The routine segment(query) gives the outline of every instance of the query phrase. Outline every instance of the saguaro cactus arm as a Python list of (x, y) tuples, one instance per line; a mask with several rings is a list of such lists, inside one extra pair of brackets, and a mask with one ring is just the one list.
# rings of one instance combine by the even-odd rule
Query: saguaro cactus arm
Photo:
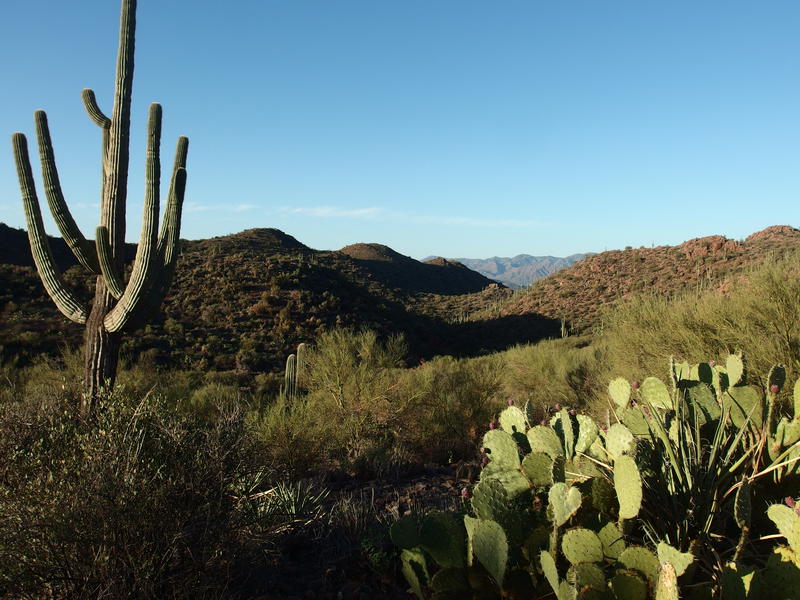
[(123, 295), (125, 286), (124, 281), (120, 275), (114, 264), (109, 236), (108, 228), (104, 226), (98, 226), (96, 229), (96, 240), (97, 256), (106, 287), (115, 299), (119, 299)]
[(131, 319), (138, 308), (142, 307), (150, 287), (155, 278), (155, 271), (161, 267), (157, 262), (158, 230), (160, 171), (160, 142), (162, 110), (159, 104), (153, 103), (149, 110), (146, 173), (146, 189), (141, 234), (131, 276), (123, 294), (116, 306), (105, 316), (104, 323), (106, 329), (111, 332), (121, 331)]
[(72, 321), (83, 324), (87, 319), (87, 311), (70, 290), (66, 287), (53, 257), (43, 224), (29, 157), (26, 137), (21, 132), (12, 135), (12, 141), (26, 219), (30, 245), (37, 270), (48, 294), (62, 313)]
[(111, 120), (102, 112), (97, 103), (94, 91), (91, 89), (87, 88), (82, 91), (82, 99), (86, 110), (91, 120), (100, 127), (104, 129), (110, 128), (111, 124)]
[(78, 261), (88, 270), (99, 275), (100, 271), (94, 248), (85, 238), (75, 222), (65, 201), (60, 182), (56, 165), (46, 113), (39, 109), (35, 114), (35, 120), (45, 193), (53, 217), (65, 241), (72, 251)]

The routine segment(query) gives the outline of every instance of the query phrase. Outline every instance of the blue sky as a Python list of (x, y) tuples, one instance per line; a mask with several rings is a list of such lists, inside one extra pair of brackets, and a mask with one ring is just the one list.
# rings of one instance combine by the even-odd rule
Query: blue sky
[[(800, 224), (800, 2), (724, 0), (697, 2), (398, 0), (244, 0), (234, 3), (203, 0), (139, 0), (128, 235), (135, 241), (141, 220), (146, 106), (156, 100), (164, 106), (163, 158), (167, 169), (178, 134), (191, 137), (183, 238), (219, 236), (252, 227), (278, 227), (313, 248), (335, 249), (354, 242), (381, 242), (416, 258), (432, 255), (479, 257), (525, 253), (562, 255), (630, 246), (671, 244), (712, 233), (740, 238), (771, 224)], [(93, 87), (103, 108), (110, 114), (120, 6), (113, 0), (5, 2), (0, 21), (0, 65), (4, 87), (0, 100), (0, 132), (34, 135), (32, 114), (37, 107), (47, 110), (64, 191), (79, 223), (90, 237), (98, 220), (100, 134), (82, 110), (80, 90)], [(24, 222), (9, 141), (0, 145), (0, 221), (20, 228)]]

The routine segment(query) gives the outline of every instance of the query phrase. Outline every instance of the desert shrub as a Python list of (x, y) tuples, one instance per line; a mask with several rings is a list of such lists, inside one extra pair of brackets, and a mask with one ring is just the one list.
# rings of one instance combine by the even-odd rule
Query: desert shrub
[(401, 421), (403, 426), (401, 433), (416, 454), (424, 460), (445, 464), (450, 461), (473, 457), (476, 449), (476, 443), (501, 404), (498, 394), (502, 375), (502, 367), (497, 355), (472, 359), (455, 359), (451, 357), (438, 357), (405, 374), (401, 384), (403, 397)]
[(181, 408), (190, 414), (207, 421), (214, 421), (218, 416), (220, 408), (230, 403), (234, 403), (238, 401), (238, 393), (236, 387), (219, 383), (208, 383), (192, 391), (186, 400), (180, 404)]
[(557, 403), (579, 407), (586, 406), (602, 387), (596, 373), (603, 358), (603, 350), (596, 344), (590, 344), (590, 340), (585, 337), (571, 337), (566, 339), (546, 340), (534, 345), (518, 346), (503, 353), (503, 387), (506, 397), (521, 405), (529, 401), (544, 416), (549, 407)]
[(407, 351), (402, 337), (391, 337), (384, 341), (379, 339), (375, 332), (334, 329), (322, 334), (308, 351), (303, 377), (307, 394), (293, 399), (278, 397), (253, 418), (254, 428), (276, 462), (295, 475), (324, 468), (369, 469), (374, 461), (382, 462), (387, 456), (384, 451), (392, 446), (395, 439), (392, 432), (395, 413), (392, 402), (398, 376), (397, 369)]
[(722, 289), (688, 294), (673, 299), (651, 295), (636, 296), (605, 315), (605, 326), (602, 340), (607, 346), (609, 354), (604, 375), (607, 379), (611, 371), (631, 379), (640, 379), (647, 373), (665, 374), (667, 365), (663, 357), (668, 354), (695, 363), (709, 357), (719, 357), (746, 347), (749, 364), (754, 371), (766, 372), (772, 364), (785, 364), (791, 377), (797, 376), (800, 359), (800, 284), (796, 259), (788, 259), (761, 268), (742, 278), (723, 283)]
[(238, 563), (247, 555), (244, 532), (253, 519), (239, 499), (242, 480), (251, 480), (259, 459), (256, 445), (246, 429), (242, 411), (231, 405), (220, 406), (213, 424), (184, 417), (155, 393), (141, 397), (116, 393), (100, 401), (96, 416), (90, 423), (76, 419), (74, 400), (42, 394), (4, 402), (0, 408), (0, 596), (40, 598), (183, 598), (223, 597)]

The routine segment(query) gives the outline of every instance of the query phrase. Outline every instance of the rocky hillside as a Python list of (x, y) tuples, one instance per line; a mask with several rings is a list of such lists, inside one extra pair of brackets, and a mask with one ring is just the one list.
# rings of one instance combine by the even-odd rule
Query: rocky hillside
[(483, 259), (456, 258), (451, 260), (457, 261), (491, 279), (498, 281), (511, 288), (516, 289), (527, 288), (535, 281), (568, 267), (585, 258), (588, 254), (575, 254), (565, 257), (543, 256), (533, 256), (526, 254), (521, 254), (510, 258), (506, 257), (494, 257)]
[(583, 330), (598, 324), (601, 310), (632, 294), (643, 292), (669, 294), (699, 287), (717, 287), (731, 284), (723, 278), (743, 271), (770, 258), (800, 249), (800, 230), (790, 226), (783, 225), (769, 227), (751, 235), (742, 242), (717, 235), (693, 239), (679, 245), (609, 251), (590, 256), (570, 267), (537, 282), (527, 290), (515, 293), (513, 297), (495, 309), (496, 314), (507, 315), (537, 314), (556, 319), (565, 318), (575, 330)]
[(377, 280), (388, 286), (398, 287), (411, 292), (423, 292), (444, 295), (469, 294), (480, 291), (495, 282), (457, 262), (438, 257), (422, 262), (400, 254), (386, 246), (374, 243), (359, 243), (344, 247), (339, 252), (349, 257), (366, 270)]
[[(438, 354), (467, 355), (490, 351), (553, 334), (556, 324), (533, 315), (507, 317), (500, 320), (469, 320), (470, 315), (506, 299), (512, 292), (458, 264), (440, 261), (424, 264), (402, 256), (384, 246), (357, 244), (346, 251), (326, 252), (314, 250), (276, 229), (252, 229), (233, 235), (197, 241), (184, 241), (175, 279), (160, 315), (143, 329), (128, 337), (124, 352), (134, 357), (146, 351), (159, 363), (193, 369), (227, 371), (245, 375), (280, 370), (287, 356), (299, 342), (312, 342), (320, 331), (333, 326), (370, 327), (385, 335), (404, 333), (410, 345), (410, 362)], [(26, 361), (43, 352), (56, 353), (59, 347), (80, 345), (83, 328), (65, 321), (46, 296), (31, 261), (25, 232), (5, 227), (0, 234), (0, 353), (0, 359)], [(74, 264), (61, 239), (52, 240), (67, 280), (82, 298), (90, 299), (93, 279)]]

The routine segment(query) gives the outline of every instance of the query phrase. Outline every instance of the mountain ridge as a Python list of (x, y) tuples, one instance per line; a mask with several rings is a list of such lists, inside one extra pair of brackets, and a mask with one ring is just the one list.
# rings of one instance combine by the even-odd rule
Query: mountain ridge
[[(527, 287), (535, 281), (567, 267), (591, 255), (591, 253), (577, 253), (564, 257), (558, 257), (549, 255), (541, 256), (535, 256), (527, 254), (519, 254), (512, 257), (505, 257), (495, 256), (483, 259), (457, 258), (449, 258), (445, 260), (458, 262), (475, 271), (489, 278), (499, 282), (513, 289), (522, 289)], [(427, 261), (434, 257), (426, 257), (423, 261)]]

